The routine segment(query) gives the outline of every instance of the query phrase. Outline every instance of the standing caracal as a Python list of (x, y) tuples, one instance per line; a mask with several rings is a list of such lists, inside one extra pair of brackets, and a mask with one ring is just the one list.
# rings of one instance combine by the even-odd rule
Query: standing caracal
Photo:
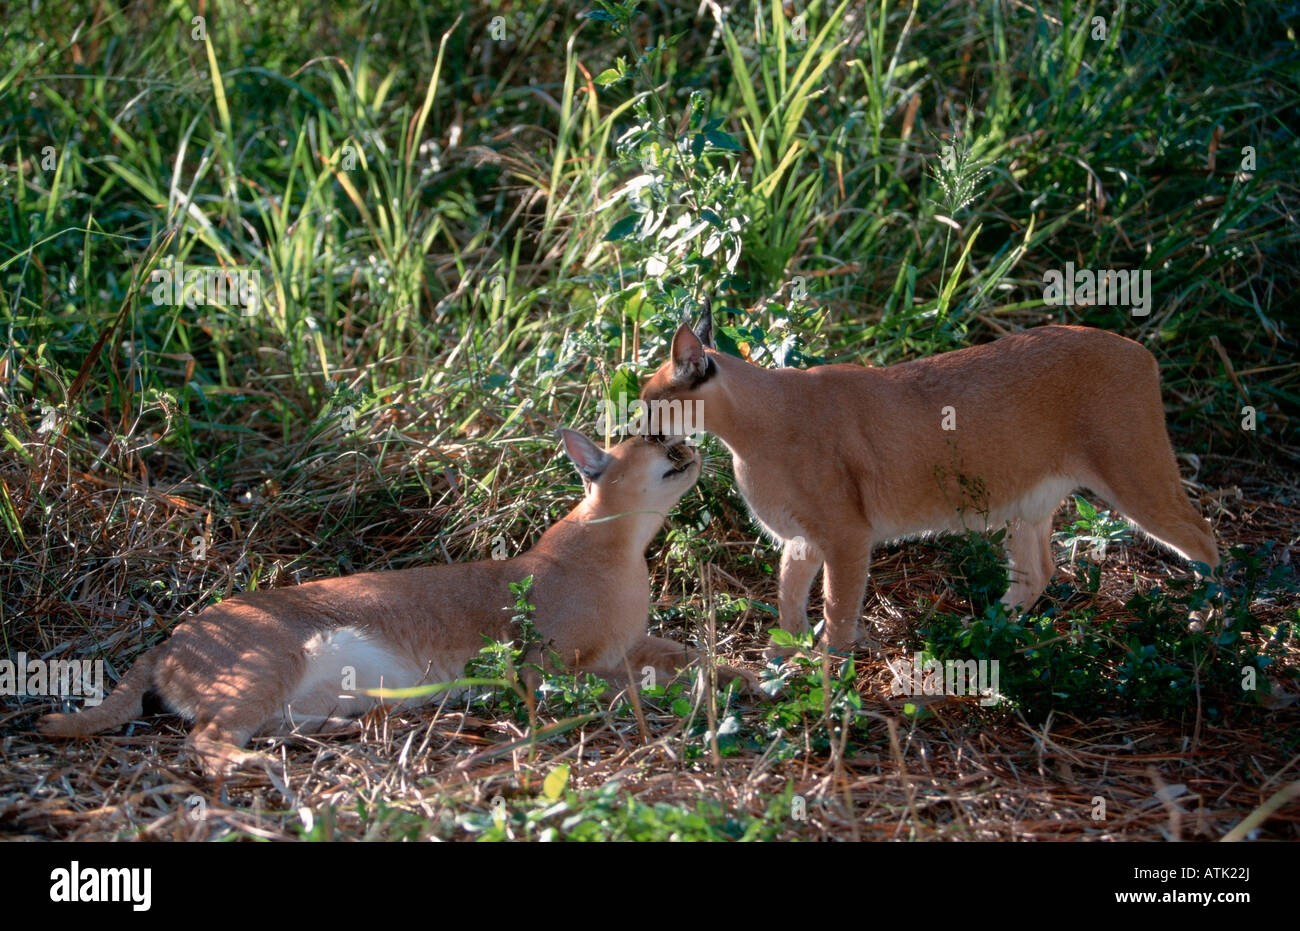
[(879, 543), (928, 533), (1005, 528), (1011, 583), (1002, 600), (1008, 607), (1031, 607), (1055, 570), (1050, 546), (1053, 514), (1068, 492), (1084, 486), (1101, 496), (1147, 534), (1183, 557), (1213, 568), (1219, 561), (1214, 535), (1185, 495), (1166, 429), (1156, 359), (1138, 343), (1107, 331), (1075, 326), (1045, 326), (985, 344), (881, 369), (840, 363), (804, 370), (763, 368), (712, 348), (712, 318), (707, 304), (695, 332), (683, 323), (672, 340), (670, 357), (645, 385), (640, 397), (672, 412), (675, 402), (701, 402), (704, 426), (730, 449), (738, 488), (761, 526), (784, 545), (780, 568), (780, 625), (791, 633), (806, 630), (809, 589), (823, 563), (827, 644), (845, 650), (860, 638), (859, 626), (872, 548)]

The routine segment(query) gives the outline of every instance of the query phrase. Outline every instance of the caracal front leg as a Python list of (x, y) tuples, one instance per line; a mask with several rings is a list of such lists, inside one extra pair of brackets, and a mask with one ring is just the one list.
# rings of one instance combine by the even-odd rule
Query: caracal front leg
[(870, 563), (870, 543), (865, 537), (860, 545), (848, 546), (826, 554), (824, 584), (826, 628), (822, 640), (829, 648), (838, 651), (850, 651), (862, 638), (860, 622)]
[(801, 634), (808, 629), (807, 610), (811, 585), (822, 564), (821, 552), (813, 545), (798, 539), (785, 542), (780, 563), (779, 590), (779, 611), (781, 628), (793, 634)]
[[(801, 538), (784, 542), (780, 565), (778, 606), (779, 610), (779, 622), (782, 629), (796, 636), (803, 634), (809, 628), (807, 612), (811, 585), (822, 565), (822, 556), (819, 548)], [(765, 651), (765, 658), (770, 660), (783, 658), (791, 653), (790, 649), (772, 646)]]

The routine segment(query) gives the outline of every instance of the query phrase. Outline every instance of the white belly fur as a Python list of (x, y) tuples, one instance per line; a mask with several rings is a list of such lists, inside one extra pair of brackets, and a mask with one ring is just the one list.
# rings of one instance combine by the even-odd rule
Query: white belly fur
[(410, 707), (446, 697), (444, 693), (403, 700), (381, 698), (364, 694), (361, 690), (373, 688), (407, 688), (431, 682), (449, 681), (461, 676), (464, 670), (442, 669), (436, 662), (426, 667), (355, 628), (341, 628), (311, 637), (305, 646), (308, 663), (303, 676), (284, 710), (284, 723), (292, 727), (320, 723), (323, 719), (355, 717), (380, 704)]
[(1054, 476), (1045, 478), (1030, 488), (1018, 498), (996, 504), (986, 514), (973, 507), (960, 512), (945, 504), (931, 513), (912, 520), (900, 520), (895, 525), (879, 521), (873, 526), (873, 543), (884, 543), (950, 533), (985, 532), (997, 530), (1014, 522), (1024, 520), (1033, 521), (1054, 513), (1066, 496), (1086, 483), (1069, 477)]

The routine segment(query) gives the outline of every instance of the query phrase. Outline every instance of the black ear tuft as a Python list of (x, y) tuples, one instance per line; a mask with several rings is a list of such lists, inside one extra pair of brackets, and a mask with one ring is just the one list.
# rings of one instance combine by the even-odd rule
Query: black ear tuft
[(561, 428), (558, 432), (563, 442), (566, 453), (586, 481), (596, 482), (608, 466), (612, 458), (582, 434), (566, 428)]
[(694, 386), (703, 380), (711, 362), (706, 355), (704, 344), (684, 321), (678, 328), (673, 337), (670, 353), (673, 366), (673, 384)]
[(702, 304), (701, 316), (694, 329), (694, 333), (704, 346), (710, 349), (714, 348), (713, 322), (711, 300), (708, 296), (704, 296)]

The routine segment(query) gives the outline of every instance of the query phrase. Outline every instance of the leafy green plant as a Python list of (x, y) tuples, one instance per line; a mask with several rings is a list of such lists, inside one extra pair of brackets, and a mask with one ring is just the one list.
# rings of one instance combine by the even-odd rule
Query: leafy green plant
[(1127, 522), (1120, 518), (1113, 517), (1110, 511), (1098, 509), (1090, 502), (1077, 494), (1072, 497), (1079, 516), (1062, 531), (1055, 533), (1055, 538), (1070, 549), (1070, 558), (1073, 562), (1081, 545), (1087, 547), (1088, 554), (1096, 561), (1104, 558), (1107, 548), (1112, 545), (1127, 543), (1131, 537), (1131, 530)]
[[(620, 254), (638, 263), (639, 273), (620, 289), (625, 302), (647, 300), (670, 318), (681, 318), (685, 296), (703, 294), (703, 280), (735, 272), (741, 249), (741, 232), (750, 218), (739, 208), (742, 186), (735, 168), (735, 155), (742, 149), (736, 138), (723, 129), (724, 118), (709, 116), (705, 94), (691, 92), (685, 115), (671, 112), (656, 71), (657, 63), (676, 43), (675, 37), (644, 49), (637, 48), (630, 27), (640, 8), (639, 0), (599, 0), (599, 8), (585, 15), (609, 24), (612, 33), (628, 43), (631, 59), (620, 58), (595, 80), (607, 89), (626, 83), (643, 86), (632, 99), (633, 123), (619, 134), (615, 147), (618, 165), (631, 176), (616, 197), (602, 204), (600, 210), (621, 202), (627, 212), (606, 232), (605, 241), (619, 244)], [(679, 279), (684, 286), (673, 288), (664, 283)]]
[[(505, 714), (536, 727), (538, 710), (542, 708), (561, 715), (578, 715), (603, 711), (602, 697), (608, 689), (608, 684), (592, 673), (567, 673), (562, 659), (544, 642), (535, 627), (532, 614), (536, 607), (527, 601), (533, 579), (530, 575), (519, 582), (509, 583), (515, 599), (514, 610), (510, 623), (519, 633), (510, 641), (495, 641), (484, 635), (485, 645), (466, 667), (466, 679), (491, 686), (471, 692), (470, 707), (480, 713)], [(536, 683), (531, 692), (526, 684), (531, 680)]]
[(947, 570), (957, 592), (971, 602), (973, 613), (982, 614), (1006, 592), (1009, 581), (1004, 545), (1006, 530), (1002, 528), (990, 533), (968, 533), (954, 536), (944, 542)]
[(739, 699), (739, 683), (729, 683), (721, 686), (714, 697), (718, 700), (716, 707), (717, 735), (711, 733), (705, 706), (707, 699), (705, 691), (710, 683), (700, 681), (701, 676), (708, 677), (708, 672), (697, 668), (680, 675), (669, 684), (657, 683), (640, 691), (640, 699), (651, 707), (664, 708), (681, 720), (684, 742), (681, 750), (684, 760), (702, 759), (716, 742), (720, 757), (734, 756), (748, 745), (743, 731), (742, 714)]
[(806, 351), (807, 333), (815, 324), (816, 312), (802, 308), (796, 299), (787, 304), (772, 301), (765, 304), (767, 324), (757, 322), (763, 318), (757, 315), (749, 322), (715, 326), (715, 337), (718, 349), (745, 358), (756, 363), (780, 367), (804, 368), (824, 363), (824, 358)]
[[(924, 650), (939, 659), (984, 659), (1000, 661), (1000, 691), (1028, 717), (1039, 721), (1053, 709), (1081, 716), (1120, 712), (1180, 717), (1199, 705), (1210, 719), (1221, 720), (1256, 709), (1270, 687), (1263, 673), (1271, 669), (1292, 632), (1275, 628), (1262, 650), (1253, 645), (1260, 628), (1249, 607), (1260, 598), (1293, 597), (1299, 588), (1292, 567), (1277, 563), (1266, 573), (1261, 555), (1236, 548), (1222, 575), (1234, 583), (1171, 579), (1167, 586), (1137, 592), (1125, 605), (1125, 618), (1100, 617), (1089, 607), (1058, 616), (1011, 617), (999, 602), (971, 619), (935, 613), (917, 630)], [(1189, 628), (1188, 614), (1213, 600), (1222, 605), (1202, 631)]]
[(845, 657), (833, 671), (833, 659), (817, 647), (815, 629), (796, 635), (777, 627), (769, 631), (772, 644), (783, 649), (796, 651), (784, 664), (770, 663), (764, 671), (760, 687), (771, 699), (762, 706), (760, 734), (778, 758), (787, 758), (810, 747), (816, 752), (826, 753), (846, 714), (853, 716), (861, 709), (861, 697), (855, 688), (856, 673), (855, 658)]

